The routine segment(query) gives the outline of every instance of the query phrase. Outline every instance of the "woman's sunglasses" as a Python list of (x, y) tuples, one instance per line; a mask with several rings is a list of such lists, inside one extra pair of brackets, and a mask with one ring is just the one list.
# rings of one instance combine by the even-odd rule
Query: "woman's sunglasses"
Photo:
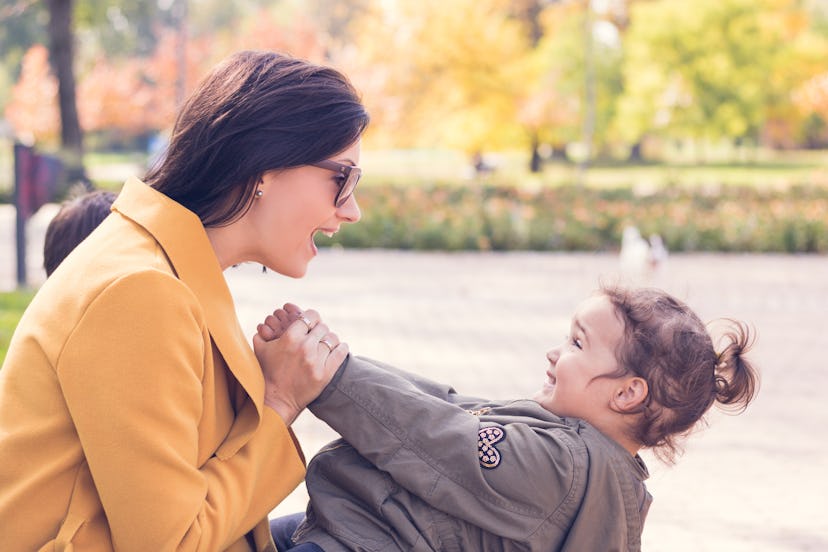
[(355, 188), (361, 177), (361, 169), (355, 166), (344, 164), (329, 160), (326, 160), (311, 164), (312, 166), (329, 170), (340, 174), (338, 179), (339, 189), (334, 202), (335, 206), (338, 208), (345, 204), (353, 193)]

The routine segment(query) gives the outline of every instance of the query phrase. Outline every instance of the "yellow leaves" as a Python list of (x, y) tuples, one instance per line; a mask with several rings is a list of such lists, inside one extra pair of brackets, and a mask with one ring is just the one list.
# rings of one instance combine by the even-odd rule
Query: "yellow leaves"
[(828, 72), (814, 76), (792, 93), (792, 99), (799, 110), (803, 113), (814, 113), (820, 115), (824, 120), (828, 121)]
[(509, 2), (502, 0), (422, 0), (418, 2), (388, 1), (376, 4), (372, 12), (356, 24), (357, 48), (362, 54), (360, 61), (364, 67), (373, 67), (382, 72), (383, 77), (366, 83), (355, 77), (355, 82), (365, 93), (365, 100), (374, 120), (370, 132), (387, 125), (411, 131), (401, 138), (409, 143), (438, 144), (468, 150), (484, 146), (489, 148), (504, 144), (505, 138), (521, 140), (517, 115), (518, 102), (528, 82), (525, 61), (528, 48), (528, 32), (520, 22), (509, 16)]
[[(812, 22), (801, 0), (635, 0), (539, 2), (530, 0), (368, 0), (348, 3), (293, 0), (232, 12), (250, 14), (216, 28), (191, 24), (184, 71), (180, 68), (178, 36), (172, 28), (160, 31), (157, 48), (151, 57), (115, 60), (83, 57), (93, 50), (81, 49), (78, 64), (78, 105), (83, 127), (88, 131), (116, 127), (127, 133), (140, 133), (172, 125), (182, 75), (186, 93), (227, 52), (248, 48), (279, 50), (341, 68), (360, 90), (373, 119), (366, 138), (366, 147), (450, 147), (465, 151), (522, 148), (531, 140), (558, 145), (580, 139), (585, 115), (592, 114), (595, 144), (614, 147), (616, 141), (637, 142), (647, 134), (675, 137), (711, 135), (728, 138), (737, 133), (750, 137), (788, 134), (791, 140), (809, 117), (828, 117), (824, 87), (818, 76), (825, 73), (828, 38), (810, 30)], [(32, 51), (7, 113), (15, 128), (44, 140), (56, 135), (55, 87), (43, 49)], [(620, 42), (595, 32), (590, 65), (585, 61), (586, 5), (593, 6), (592, 20), (621, 34)], [(337, 33), (325, 34), (325, 20), (311, 14), (311, 4), (346, 9)], [(591, 76), (593, 104), (586, 102), (587, 65)], [(630, 17), (611, 11), (622, 3)], [(350, 14), (360, 14), (344, 26)]]
[[(808, 57), (801, 55), (802, 45), (809, 41), (808, 17), (798, 2), (791, 0), (695, 0), (690, 11), (683, 2), (670, 0), (637, 3), (632, 12), (632, 24), (625, 39), (624, 77), (626, 90), (620, 102), (619, 112), (626, 128), (646, 132), (659, 127), (667, 134), (678, 136), (705, 136), (711, 138), (757, 137), (773, 112), (778, 114), (788, 101), (788, 93), (807, 71)], [(690, 98), (665, 107), (663, 100), (672, 96)], [(682, 84), (682, 93), (677, 96), (669, 92), (678, 78)]]
[[(173, 124), (182, 85), (184, 95), (189, 94), (211, 67), (229, 52), (244, 49), (270, 49), (288, 52), (299, 57), (320, 62), (325, 60), (325, 41), (322, 34), (307, 16), (298, 15), (285, 19), (272, 10), (263, 10), (216, 35), (188, 36), (182, 50), (181, 37), (173, 27), (158, 30), (158, 43), (152, 56), (120, 58), (103, 54), (90, 60), (78, 59), (75, 64), (77, 79), (76, 99), (81, 126), (85, 131), (116, 130), (126, 135), (136, 135), (169, 127)], [(11, 101), (6, 108), (6, 115), (18, 135), (42, 142), (58, 137), (60, 120), (57, 105), (57, 85), (49, 66), (47, 48), (36, 44), (24, 58), (21, 76), (13, 91)], [(180, 60), (182, 51), (184, 55), (183, 68)]]

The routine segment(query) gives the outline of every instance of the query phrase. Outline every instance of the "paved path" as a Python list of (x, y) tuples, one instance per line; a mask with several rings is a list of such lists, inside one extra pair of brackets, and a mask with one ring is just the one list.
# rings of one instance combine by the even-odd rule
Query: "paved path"
[[(742, 416), (713, 415), (710, 427), (697, 433), (677, 465), (668, 469), (646, 455), (652, 475), (648, 486), (656, 498), (644, 531), (644, 551), (652, 552), (828, 551), (828, 433), (828, 372), (823, 352), (828, 348), (823, 319), (828, 311), (828, 256), (672, 255), (661, 271), (643, 278), (687, 300), (705, 320), (725, 315), (751, 321), (760, 331), (754, 356), (764, 372), (758, 401)], [(542, 380), (545, 368), (544, 352), (566, 334), (572, 309), (603, 279), (617, 278), (618, 259), (612, 254), (432, 254), (380, 251), (323, 251), (312, 264), (307, 278), (293, 281), (248, 265), (227, 272), (243, 327), (251, 332), (264, 313), (288, 300), (317, 309), (356, 353), (378, 358), (452, 384), (465, 393), (505, 398), (530, 395)], [(308, 456), (335, 435), (310, 415), (303, 415), (294, 426)], [(14, 284), (13, 234), (7, 233), (8, 219), (0, 205), (0, 289)], [(306, 495), (301, 487), (273, 513), (278, 514), (303, 510)], [(33, 229), (32, 249), (37, 252), (39, 230)], [(34, 279), (40, 278), (36, 261), (29, 259)], [(48, 218), (45, 214), (34, 225), (41, 229)]]
[[(59, 204), (47, 204), (40, 208), (27, 225), (25, 238), (27, 247), (26, 261), (28, 280), (31, 286), (36, 287), (46, 278), (43, 269), (43, 238), (49, 222), (59, 209)], [(15, 289), (17, 283), (16, 224), (16, 211), (13, 205), (0, 203), (0, 292)]]

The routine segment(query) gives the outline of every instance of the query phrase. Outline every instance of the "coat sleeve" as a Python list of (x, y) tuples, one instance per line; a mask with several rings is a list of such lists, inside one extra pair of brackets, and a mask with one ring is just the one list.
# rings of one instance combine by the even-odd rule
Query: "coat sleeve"
[(563, 428), (553, 429), (533, 425), (528, 418), (515, 417), (515, 423), (500, 425), (485, 423), (462, 407), (428, 394), (398, 374), (377, 367), (365, 359), (353, 356), (340, 370), (336, 377), (309, 409), (331, 426), (363, 456), (407, 490), (438, 509), (509, 539), (528, 541), (543, 527), (558, 523), (565, 527), (580, 500), (583, 489), (586, 452), (581, 442), (571, 438)]
[(397, 376), (405, 380), (420, 392), (453, 404), (463, 405), (470, 404), (476, 404), (484, 400), (479, 398), (460, 394), (450, 385), (434, 381), (417, 374), (403, 370), (399, 368), (377, 360), (364, 357), (355, 357), (376, 369), (385, 371)]
[(257, 432), (236, 454), (222, 460), (215, 455), (199, 466), (198, 449), (204, 390), (202, 383), (206, 367), (212, 366), (209, 334), (196, 299), (180, 281), (162, 272), (150, 271), (129, 275), (107, 286), (90, 305), (71, 334), (57, 362), (58, 377), (111, 530), (116, 550), (221, 550), (238, 540), (302, 479), (302, 467), (291, 437), (278, 415), (266, 408)]

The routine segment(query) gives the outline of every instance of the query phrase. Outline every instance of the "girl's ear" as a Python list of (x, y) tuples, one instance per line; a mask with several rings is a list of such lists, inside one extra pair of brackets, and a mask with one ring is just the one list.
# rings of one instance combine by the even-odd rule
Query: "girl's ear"
[(643, 378), (636, 376), (621, 379), (612, 400), (614, 408), (618, 411), (624, 413), (630, 413), (638, 411), (642, 404), (644, 404), (648, 396), (649, 391), (647, 382)]

